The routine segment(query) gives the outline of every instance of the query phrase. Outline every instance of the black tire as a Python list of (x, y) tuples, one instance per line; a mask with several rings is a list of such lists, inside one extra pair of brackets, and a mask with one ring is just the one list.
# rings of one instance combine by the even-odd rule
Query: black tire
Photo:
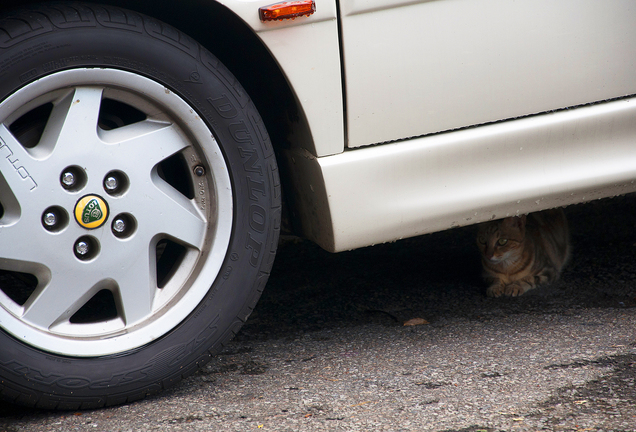
[[(53, 352), (7, 331), (3, 324), (0, 336), (0, 397), (7, 401), (27, 406), (51, 409), (88, 409), (130, 402), (161, 391), (193, 373), (234, 336), (254, 308), (268, 278), (277, 245), (280, 222), (280, 187), (273, 149), (265, 127), (255, 107), (234, 77), (212, 54), (181, 32), (154, 19), (124, 9), (75, 3), (57, 3), (30, 7), (13, 13), (0, 21), (0, 102), (27, 86), (37, 85), (40, 79), (63, 71), (112, 69), (147, 78), (180, 96), (202, 119), (217, 142), (228, 170), (232, 189), (233, 219), (228, 246), (217, 274), (194, 274), (198, 278), (208, 278), (209, 290), (185, 318), (156, 340), (117, 353), (94, 355), (75, 355)], [(30, 276), (14, 271), (17, 267), (6, 263), (15, 247), (3, 241), (0, 233), (0, 288), (7, 293), (13, 283), (28, 283)], [(0, 231), (10, 224), (11, 192), (6, 190), (8, 176), (13, 175), (1, 154), (0, 199)], [(71, 216), (70, 225), (77, 229)]]

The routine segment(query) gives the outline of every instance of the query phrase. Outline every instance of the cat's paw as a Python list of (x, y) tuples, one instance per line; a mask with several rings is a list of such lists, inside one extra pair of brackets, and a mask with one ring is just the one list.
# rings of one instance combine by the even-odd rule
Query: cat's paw
[(515, 282), (505, 286), (504, 295), (514, 297), (522, 295), (533, 287), (527, 283)]
[(499, 284), (492, 284), (487, 290), (487, 296), (490, 297), (499, 297), (503, 295), (504, 295), (504, 291), (505, 287), (503, 285)]

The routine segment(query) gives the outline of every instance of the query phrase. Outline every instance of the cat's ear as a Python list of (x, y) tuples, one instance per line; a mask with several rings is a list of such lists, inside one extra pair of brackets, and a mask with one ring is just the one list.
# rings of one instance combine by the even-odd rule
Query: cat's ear
[(520, 229), (524, 229), (526, 224), (526, 216), (525, 214), (520, 216), (515, 217), (515, 219), (518, 219), (518, 225)]
[(504, 223), (507, 227), (523, 231), (525, 230), (526, 220), (526, 215), (522, 215), (520, 216), (508, 217), (504, 219)]

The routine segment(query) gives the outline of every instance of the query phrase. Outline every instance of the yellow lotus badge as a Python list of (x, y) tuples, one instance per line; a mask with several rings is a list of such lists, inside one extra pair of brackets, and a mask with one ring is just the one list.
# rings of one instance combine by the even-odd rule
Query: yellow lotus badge
[(97, 195), (86, 195), (78, 201), (75, 207), (74, 213), (76, 221), (83, 227), (89, 229), (93, 229), (98, 228), (104, 224), (108, 217), (109, 211), (106, 201)]

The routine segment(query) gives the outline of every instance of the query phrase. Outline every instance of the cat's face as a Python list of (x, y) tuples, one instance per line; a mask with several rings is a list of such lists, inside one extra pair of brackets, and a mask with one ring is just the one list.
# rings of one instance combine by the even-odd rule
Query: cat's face
[(488, 261), (494, 264), (506, 263), (506, 261), (513, 260), (522, 254), (523, 244), (525, 236), (525, 216), (519, 217), (509, 217), (501, 220), (485, 223), (480, 225), (477, 237), (477, 244), (484, 258)]

